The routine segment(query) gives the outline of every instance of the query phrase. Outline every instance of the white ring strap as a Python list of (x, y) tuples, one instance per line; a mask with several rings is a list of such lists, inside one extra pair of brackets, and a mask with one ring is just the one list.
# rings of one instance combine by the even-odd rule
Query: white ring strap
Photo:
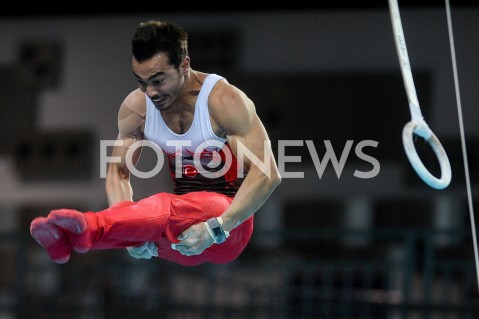
[[(406, 154), (412, 166), (421, 179), (430, 186), (437, 189), (444, 189), (450, 184), (451, 178), (451, 169), (448, 157), (440, 142), (426, 123), (422, 115), (415, 88), (404, 35), (397, 0), (389, 0), (389, 6), (394, 35), (402, 75), (408, 99), (411, 116), (411, 121), (407, 123), (403, 130), (403, 143)], [(441, 171), (441, 178), (439, 179), (432, 175), (424, 165), (420, 159), (414, 146), (413, 135), (419, 135), (427, 141), (435, 153), (440, 165)]]

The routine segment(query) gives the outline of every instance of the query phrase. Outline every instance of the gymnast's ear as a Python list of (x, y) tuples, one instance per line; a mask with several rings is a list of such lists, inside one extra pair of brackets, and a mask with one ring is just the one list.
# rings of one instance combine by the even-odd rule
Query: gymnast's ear
[(186, 75), (190, 67), (190, 60), (189, 56), (185, 56), (182, 61), (180, 65), (180, 71), (185, 75)]

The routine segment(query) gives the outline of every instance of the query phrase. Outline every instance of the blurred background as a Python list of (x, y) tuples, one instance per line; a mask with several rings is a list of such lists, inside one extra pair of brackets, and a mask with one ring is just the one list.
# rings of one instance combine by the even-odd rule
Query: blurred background
[[(219, 7), (152, 4), (151, 10), (116, 7), (102, 10), (97, 8), (15, 8), (0, 14), (0, 229), (0, 318), (309, 318), (478, 318), (479, 300), (452, 69), (444, 2), (400, 1), (401, 16), (419, 101), (426, 121), (444, 145), (452, 166), (452, 183), (446, 190), (437, 191), (424, 184), (412, 169), (402, 148), (401, 133), (410, 116), (395, 47), (387, 1), (375, 1), (364, 4), (345, 1), (324, 5), (259, 7), (240, 5), (234, 10)], [(286, 156), (301, 156), (301, 161), (284, 163), (285, 172), (304, 172), (304, 178), (286, 178), (256, 215), (254, 237), (244, 253), (233, 264), (184, 267), (160, 260), (133, 260), (125, 250), (94, 251), (84, 255), (74, 254), (66, 265), (55, 265), (28, 233), (31, 220), (56, 208), (65, 207), (94, 212), (107, 207), (104, 179), (100, 178), (100, 141), (116, 139), (118, 109), (124, 98), (137, 86), (131, 71), (130, 40), (139, 22), (154, 19), (177, 22), (188, 31), (192, 69), (223, 75), (252, 99), (270, 135), (275, 153), (280, 140), (298, 140), (301, 144), (286, 147)], [(477, 210), (479, 171), (479, 113), (476, 105), (479, 82), (479, 5), (451, 1), (453, 24), (474, 203)], [(347, 141), (354, 143), (343, 170), (336, 172), (330, 162), (322, 176), (317, 173), (306, 141), (312, 142), (321, 161), (330, 142), (339, 160)], [(173, 188), (166, 168), (157, 177), (132, 180), (135, 200)], [(354, 177), (355, 170), (369, 172), (373, 167), (354, 153), (355, 146), (364, 139), (378, 142), (377, 147), (365, 147), (362, 151), (380, 162), (380, 173), (369, 179)], [(436, 175), (441, 174), (433, 153), (420, 137), (415, 144), (427, 167)], [(138, 168), (144, 171), (153, 169), (157, 159), (153, 150), (144, 150)]]

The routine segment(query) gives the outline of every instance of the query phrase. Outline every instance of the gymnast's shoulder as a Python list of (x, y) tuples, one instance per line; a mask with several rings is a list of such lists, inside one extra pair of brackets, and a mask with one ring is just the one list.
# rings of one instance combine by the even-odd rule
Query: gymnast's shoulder
[(129, 94), (128, 95), (121, 104), (120, 111), (129, 113), (132, 112), (144, 118), (146, 115), (146, 100), (145, 95), (140, 89), (136, 89)]

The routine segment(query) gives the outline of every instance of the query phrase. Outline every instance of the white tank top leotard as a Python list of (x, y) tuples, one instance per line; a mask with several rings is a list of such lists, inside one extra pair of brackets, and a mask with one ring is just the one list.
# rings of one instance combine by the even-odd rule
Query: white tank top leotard
[[(209, 74), (205, 79), (196, 101), (192, 123), (187, 132), (180, 134), (173, 132), (166, 124), (160, 112), (146, 94), (146, 116), (144, 134), (145, 138), (160, 147), (166, 155), (165, 159), (169, 164), (170, 170), (175, 183), (175, 193), (181, 194), (193, 191), (202, 191), (207, 190), (219, 192), (233, 197), (243, 180), (237, 178), (236, 160), (233, 155), (230, 169), (222, 170), (225, 164), (225, 154), (226, 150), (232, 155), (225, 138), (217, 136), (213, 131), (209, 115), (208, 102), (209, 95), (217, 82), (224, 78), (215, 74)], [(202, 166), (194, 162), (195, 151), (199, 157)], [(212, 161), (218, 161), (212, 164), (213, 169), (206, 165)]]

